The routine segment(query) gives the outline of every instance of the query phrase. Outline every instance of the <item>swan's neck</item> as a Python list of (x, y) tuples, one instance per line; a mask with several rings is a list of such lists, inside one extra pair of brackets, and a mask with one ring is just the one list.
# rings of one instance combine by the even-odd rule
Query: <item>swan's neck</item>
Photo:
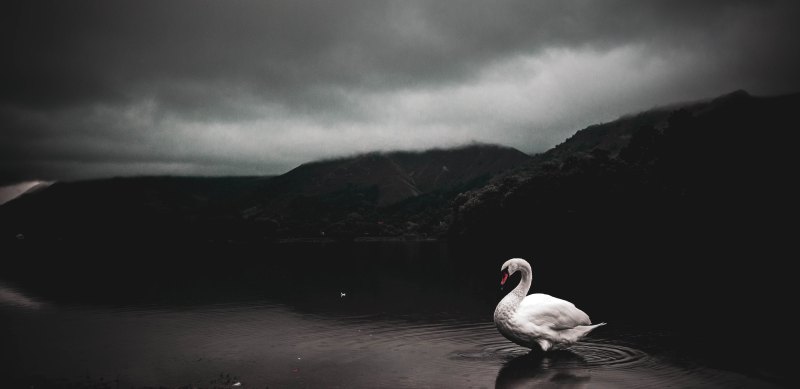
[(523, 266), (519, 271), (521, 272), (522, 276), (521, 280), (514, 290), (504, 297), (502, 303), (515, 310), (526, 296), (532, 284), (532, 272), (529, 266)]

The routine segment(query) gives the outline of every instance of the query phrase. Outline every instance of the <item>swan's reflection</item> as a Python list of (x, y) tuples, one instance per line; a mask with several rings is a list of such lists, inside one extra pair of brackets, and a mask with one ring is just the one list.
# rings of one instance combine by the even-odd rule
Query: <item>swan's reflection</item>
[(591, 377), (586, 369), (587, 365), (586, 360), (581, 356), (569, 350), (559, 350), (546, 353), (538, 351), (533, 351), (529, 353), (515, 358), (505, 363), (498, 373), (495, 383), (495, 388), (527, 388), (538, 387), (581, 388), (588, 387)]

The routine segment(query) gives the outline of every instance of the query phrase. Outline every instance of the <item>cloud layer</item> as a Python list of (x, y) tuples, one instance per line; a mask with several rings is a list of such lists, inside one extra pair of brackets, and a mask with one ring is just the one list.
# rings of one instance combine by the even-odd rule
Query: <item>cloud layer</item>
[(98, 1), (11, 1), (0, 11), (0, 40), (7, 53), (0, 67), (0, 183), (28, 179), (75, 179), (135, 174), (277, 174), (307, 160), (380, 149), (415, 149), (479, 141), (506, 144), (530, 153), (545, 150), (584, 126), (661, 104), (712, 96), (741, 88), (756, 94), (788, 93), (800, 90), (797, 22), (800, 8), (794, 1), (588, 1), (353, 1)]

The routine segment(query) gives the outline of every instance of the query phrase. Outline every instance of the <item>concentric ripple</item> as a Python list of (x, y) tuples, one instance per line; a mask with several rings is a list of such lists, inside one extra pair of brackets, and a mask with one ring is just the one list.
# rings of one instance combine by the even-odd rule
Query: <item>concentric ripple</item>
[(637, 349), (617, 344), (597, 341), (580, 342), (564, 350), (557, 350), (542, 354), (538, 354), (527, 348), (515, 345), (503, 338), (495, 337), (492, 341), (484, 344), (479, 349), (455, 351), (449, 358), (453, 360), (472, 361), (509, 361), (523, 357), (539, 360), (540, 367), (545, 369), (556, 368), (593, 368), (606, 367), (623, 368), (636, 366), (645, 363), (649, 357), (647, 353)]
[(581, 356), (586, 362), (580, 366), (595, 367), (627, 367), (640, 364), (648, 358), (648, 355), (642, 351), (633, 348), (611, 343), (587, 342), (580, 342), (570, 347), (569, 351)]

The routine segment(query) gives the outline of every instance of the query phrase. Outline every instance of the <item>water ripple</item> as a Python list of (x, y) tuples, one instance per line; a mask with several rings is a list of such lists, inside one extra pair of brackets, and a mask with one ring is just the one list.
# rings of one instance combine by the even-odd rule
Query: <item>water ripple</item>
[(586, 362), (581, 366), (592, 367), (630, 367), (641, 364), (646, 361), (649, 355), (640, 350), (618, 344), (594, 342), (580, 342), (570, 347), (569, 350), (581, 356)]
[(630, 368), (647, 363), (649, 355), (641, 350), (617, 344), (598, 341), (586, 341), (577, 343), (565, 350), (553, 351), (543, 354), (512, 343), (501, 337), (497, 336), (492, 341), (482, 344), (480, 348), (469, 350), (457, 350), (450, 355), (450, 360), (473, 361), (508, 361), (531, 354), (535, 357), (538, 355), (542, 362), (540, 367), (544, 369), (557, 368), (599, 368), (603, 367)]

